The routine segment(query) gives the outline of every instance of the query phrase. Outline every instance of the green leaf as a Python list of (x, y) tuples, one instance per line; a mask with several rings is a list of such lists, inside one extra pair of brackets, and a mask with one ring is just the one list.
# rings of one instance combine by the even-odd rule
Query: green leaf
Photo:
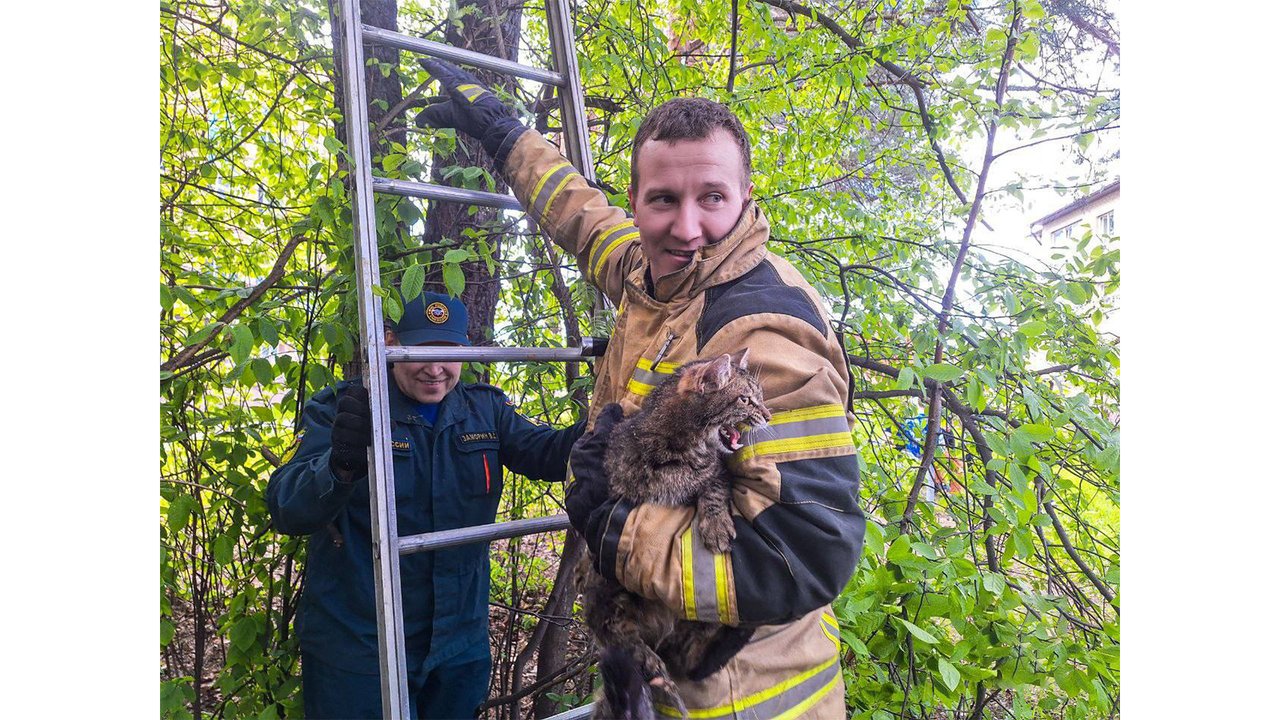
[(1033, 338), (1042, 334), (1047, 328), (1047, 323), (1039, 320), (1033, 320), (1020, 326), (1016, 332), (1029, 338)]
[(446, 288), (450, 295), (456, 296), (460, 296), (465, 286), (465, 276), (459, 265), (455, 263), (446, 263), (443, 267), (443, 278)]
[(242, 324), (238, 324), (233, 327), (231, 332), (233, 341), (229, 352), (233, 362), (238, 365), (244, 362), (247, 358), (253, 347), (253, 335), (251, 330), (246, 326)]
[[(411, 226), (418, 222), (421, 218), (421, 212), (415, 203), (406, 198), (396, 205), (396, 214), (399, 219), (407, 225)], [(411, 166), (419, 164), (415, 162), (404, 164), (403, 168), (407, 175)]]
[(253, 645), (257, 635), (257, 629), (256, 624), (251, 617), (241, 617), (232, 627), (229, 634), (231, 641), (234, 646), (242, 651), (246, 651)]
[(1065, 295), (1070, 302), (1077, 305), (1082, 305), (1088, 302), (1092, 296), (1092, 288), (1084, 283), (1072, 282), (1066, 284), (1065, 291)]
[(338, 154), (342, 149), (342, 144), (336, 137), (327, 135), (323, 140), (323, 146), (332, 154)]
[(381, 164), (384, 172), (390, 173), (400, 166), (405, 159), (405, 155), (396, 153), (390, 153), (382, 157)]
[(454, 248), (446, 252), (443, 258), (443, 263), (460, 263), (472, 259), (472, 253), (466, 249)]
[(221, 322), (215, 322), (201, 329), (184, 339), (184, 345), (191, 346), (199, 343), (210, 337), (222, 327), (225, 325)]
[(1002, 594), (1006, 584), (1004, 577), (1001, 574), (982, 571), (982, 584), (984, 589), (998, 597)]
[(939, 658), (939, 670), (944, 684), (948, 690), (954, 692), (961, 679), (959, 670), (951, 663), (947, 659)]
[(260, 336), (265, 344), (271, 347), (277, 346), (279, 342), (278, 332), (275, 323), (268, 317), (264, 316), (259, 318), (256, 324)]
[(403, 314), (403, 306), (399, 299), (393, 296), (389, 295), (383, 298), (383, 309), (384, 315), (394, 323), (398, 323)]
[(915, 384), (915, 371), (910, 367), (903, 367), (898, 374), (894, 389), (899, 390), (904, 390), (909, 389)]
[(250, 367), (253, 374), (260, 384), (264, 385), (268, 385), (274, 382), (276, 378), (276, 373), (270, 361), (264, 358), (255, 358), (250, 362)]
[(161, 713), (163, 717), (177, 716), (185, 712), (184, 706), (189, 700), (194, 699), (194, 692), (190, 686), (190, 676), (162, 682), (161, 687)]
[(974, 409), (980, 412), (985, 409), (987, 404), (985, 395), (983, 391), (984, 386), (978, 378), (971, 376), (968, 381), (966, 387), (966, 402)]
[(1028, 413), (1032, 418), (1038, 419), (1042, 414), (1042, 410), (1040, 398), (1030, 388), (1024, 387), (1022, 390), (1022, 395), (1027, 407)]
[(425, 272), (425, 268), (421, 265), (411, 265), (405, 269), (401, 282), (401, 293), (406, 303), (410, 302), (421, 295), (424, 282)]
[(964, 372), (961, 368), (945, 363), (939, 363), (937, 364), (932, 364), (924, 368), (922, 372), (925, 377), (941, 382), (950, 382), (962, 376)]
[(175, 627), (173, 623), (166, 619), (162, 618), (160, 624), (160, 632), (161, 646), (164, 647), (168, 645), (172, 640), (175, 634)]
[(220, 565), (226, 565), (231, 563), (233, 559), (233, 553), (235, 538), (230, 533), (225, 533), (215, 538), (213, 550), (215, 562)]
[(170, 503), (167, 514), (167, 521), (169, 526), (172, 531), (177, 532), (186, 527), (190, 517), (196, 506), (196, 501), (191, 495), (181, 494)]
[(922, 642), (929, 644), (936, 644), (938, 639), (922, 628), (909, 621), (894, 615), (893, 619), (901, 624), (912, 635)]
[(853, 631), (841, 628), (840, 637), (846, 645), (858, 655), (864, 657), (869, 657), (870, 653), (864, 642), (854, 635)]
[(1054, 438), (1055, 432), (1051, 426), (1038, 423), (1027, 423), (1020, 426), (1015, 433), (1023, 436), (1027, 439), (1033, 442), (1046, 442)]

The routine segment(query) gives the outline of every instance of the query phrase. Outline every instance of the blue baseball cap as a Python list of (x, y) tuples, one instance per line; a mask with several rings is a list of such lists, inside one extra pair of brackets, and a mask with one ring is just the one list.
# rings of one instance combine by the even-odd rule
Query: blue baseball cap
[(426, 343), (449, 343), (467, 346), (471, 344), (467, 336), (468, 316), (466, 308), (460, 300), (441, 293), (426, 292), (406, 304), (399, 322), (389, 325), (402, 345), (418, 345)]

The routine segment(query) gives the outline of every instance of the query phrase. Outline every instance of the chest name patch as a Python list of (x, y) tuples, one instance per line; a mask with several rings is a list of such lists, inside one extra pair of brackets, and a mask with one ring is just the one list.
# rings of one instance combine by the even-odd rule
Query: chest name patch
[(459, 439), (464, 443), (468, 443), (484, 441), (497, 441), (498, 439), (496, 432), (476, 432), (472, 433), (464, 433), (459, 435)]
[(411, 444), (407, 441), (400, 441), (392, 440), (392, 451), (402, 451), (406, 452), (411, 450)]

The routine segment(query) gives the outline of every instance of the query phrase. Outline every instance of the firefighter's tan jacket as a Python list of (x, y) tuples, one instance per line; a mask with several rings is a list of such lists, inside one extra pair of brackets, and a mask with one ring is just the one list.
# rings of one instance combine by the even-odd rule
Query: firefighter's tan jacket
[(506, 175), (519, 200), (557, 244), (575, 255), (581, 272), (618, 308), (615, 329), (604, 357), (599, 360), (590, 416), (592, 426), (601, 407), (616, 401), (632, 414), (657, 383), (685, 362), (750, 347), (749, 364), (758, 371), (772, 423), (744, 438), (746, 445), (731, 458), (736, 539), (729, 554), (712, 554), (700, 542), (692, 508), (618, 502), (609, 517), (599, 558), (628, 589), (670, 606), (690, 619), (759, 626), (750, 643), (724, 669), (702, 682), (681, 684), (680, 691), (694, 718), (844, 718), (844, 692), (838, 657), (838, 630), (830, 604), (851, 577), (861, 550), (864, 520), (857, 503), (858, 471), (846, 405), (849, 378), (842, 352), (817, 293), (788, 262), (765, 249), (769, 225), (755, 202), (749, 202), (735, 228), (720, 242), (702, 247), (687, 267), (649, 284), (637, 228), (622, 210), (612, 206), (540, 134), (529, 130), (515, 140), (505, 164)]

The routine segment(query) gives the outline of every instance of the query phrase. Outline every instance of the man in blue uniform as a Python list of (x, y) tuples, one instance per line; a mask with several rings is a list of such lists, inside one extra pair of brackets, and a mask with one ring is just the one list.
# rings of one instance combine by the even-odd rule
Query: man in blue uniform
[[(366, 452), (371, 440), (371, 415), (367, 390), (358, 382), (347, 381), (318, 392), (306, 405), (296, 453), (272, 475), (266, 493), (274, 529), (290, 535), (309, 535), (305, 582), (296, 627), (302, 648), (304, 705), (307, 718), (376, 718), (382, 715)], [(461, 362), (393, 363), (389, 395), (398, 533), (403, 536), (493, 522), (503, 487), (502, 467), (532, 478), (561, 483), (571, 445), (583, 430), (580, 424), (561, 430), (533, 423), (519, 414), (500, 389), (487, 384), (459, 384)], [(403, 556), (400, 565), (410, 711), (415, 718), (470, 718), (487, 695), (490, 666), (488, 631), (489, 560), (487, 543), (474, 544)], [(406, 306), (399, 322), (386, 327), (387, 345), (468, 345), (466, 308), (455, 298), (426, 292)]]

